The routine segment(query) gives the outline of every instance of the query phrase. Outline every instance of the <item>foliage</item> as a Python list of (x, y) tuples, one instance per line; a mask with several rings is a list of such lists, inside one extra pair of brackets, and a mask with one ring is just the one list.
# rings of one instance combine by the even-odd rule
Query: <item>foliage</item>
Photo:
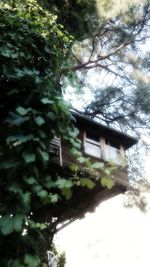
[(57, 267), (65, 267), (66, 259), (65, 253), (63, 252), (59, 252), (56, 247), (54, 243), (52, 243), (52, 251), (56, 257), (57, 259)]
[[(144, 52), (146, 45), (148, 46), (150, 15), (150, 5), (149, 1), (142, 1), (142, 3), (138, 1), (130, 1), (130, 5), (128, 6), (129, 1), (123, 1), (118, 5), (113, 5), (114, 1), (101, 1), (97, 0), (97, 4), (103, 14), (99, 14), (99, 17), (95, 18), (98, 24), (91, 35), (85, 39), (74, 43), (72, 51), (73, 61), (72, 71), (77, 71), (79, 80), (84, 93), (83, 99), (86, 116), (93, 117), (97, 116), (100, 121), (108, 125), (112, 125), (118, 128), (128, 130), (137, 131), (139, 132), (141, 128), (149, 128), (150, 101), (149, 78), (149, 53)], [(84, 101), (84, 95), (87, 92), (87, 88), (91, 88), (91, 96), (88, 106)], [(126, 8), (120, 8), (122, 4)], [(107, 10), (110, 12), (108, 17)], [(117, 11), (117, 7), (119, 7), (119, 11)]]
[(129, 208), (133, 207), (134, 206), (138, 207), (142, 212), (147, 212), (149, 209), (149, 194), (150, 186), (149, 182), (143, 179), (142, 179), (135, 183), (136, 182), (134, 182), (131, 187), (129, 191), (127, 192), (125, 196), (124, 205)]
[(109, 2), (104, 0), (96, 0), (96, 3), (97, 11), (100, 17), (102, 17), (108, 19), (116, 17), (116, 16), (126, 14), (126, 12), (128, 12), (130, 8), (137, 8), (141, 6), (142, 6), (143, 3), (146, 3), (146, 0), (143, 0), (143, 1), (142, 5), (141, 2), (138, 0), (126, 0), (122, 1), (118, 0), (114, 1), (115, 0), (110, 0)]
[[(40, 5), (36, 0), (25, 1), (19, 1), (2, 1), (0, 4), (0, 29), (1, 33), (0, 40), (0, 76), (1, 82), (0, 105), (1, 122), (0, 141), (0, 257), (0, 264), (4, 267), (28, 267), (47, 266), (47, 262), (45, 251), (50, 247), (57, 222), (57, 218), (53, 218), (50, 210), (48, 219), (43, 221), (38, 211), (46, 205), (53, 206), (58, 202), (65, 198), (70, 199), (72, 192), (72, 187), (76, 184), (78, 179), (75, 175), (68, 180), (64, 177), (60, 177), (53, 169), (52, 159), (49, 152), (49, 142), (55, 135), (67, 141), (74, 150), (74, 156), (81, 145), (76, 138), (78, 131), (72, 126), (72, 117), (69, 110), (69, 106), (63, 100), (60, 82), (60, 77), (62, 72), (62, 68), (68, 68), (70, 61), (69, 53), (74, 38), (64, 29), (64, 26), (58, 23), (56, 14), (51, 12)], [(86, 186), (91, 189), (95, 184), (90, 179), (86, 179), (86, 183), (82, 181), (77, 185)], [(79, 161), (84, 161), (80, 154)]]
[[(78, 99), (79, 105), (82, 109), (84, 114), (90, 118), (94, 118), (103, 123), (133, 135), (144, 141), (145, 135), (149, 136), (150, 112), (150, 94), (149, 85), (150, 81), (149, 70), (149, 66), (150, 56), (148, 51), (149, 41), (150, 11), (150, 1), (147, 0), (143, 1), (118, 1), (102, 1), (96, 0), (97, 16), (93, 16), (90, 8), (91, 20), (96, 27), (93, 29), (91, 34), (85, 38), (76, 40), (73, 44), (72, 49), (72, 72), (76, 71), (78, 79), (78, 87), (82, 90), (82, 94)], [(76, 86), (74, 95), (71, 99), (69, 86), (67, 94), (75, 107), (77, 106)], [(138, 164), (142, 170), (141, 163), (143, 154), (140, 147), (139, 153), (142, 155)], [(138, 174), (136, 170), (136, 176), (141, 177), (142, 173)], [(62, 72), (67, 74), (67, 68)], [(134, 156), (131, 161), (136, 161)]]
[(61, 194), (61, 189), (58, 183), (55, 184), (58, 194), (54, 193), (51, 189), (53, 181), (57, 179), (56, 175), (52, 177), (49, 174), (51, 163), (48, 152), (49, 142), (55, 134), (67, 138), (70, 144), (76, 140), (72, 136), (71, 116), (68, 107), (62, 98), (60, 85), (57, 80), (63, 62), (67, 65), (67, 54), (73, 38), (66, 32), (60, 24), (56, 23), (56, 16), (45, 10), (34, 1), (18, 1), (11, 3), (1, 3), (0, 29), (1, 33), (0, 60), (1, 64), (0, 71), (1, 82), (0, 105), (1, 122), (0, 145), (0, 181), (1, 185), (0, 190), (0, 250), (1, 266), (31, 266), (35, 267), (41, 265), (42, 254), (40, 242), (42, 242), (42, 232), (48, 226), (39, 223), (33, 219), (34, 215), (34, 211), (43, 205), (57, 202)]
[(57, 15), (57, 22), (62, 24), (65, 28), (71, 35), (75, 37), (75, 40), (82, 40), (90, 36), (96, 28), (97, 24), (97, 20), (96, 9), (95, 0), (85, 1), (87, 0), (79, 0), (81, 1), (76, 0), (72, 1), (73, 0), (63, 0), (61, 1), (57, 0), (53, 0), (49, 1), (46, 0), (42, 1), (45, 8), (53, 12)]

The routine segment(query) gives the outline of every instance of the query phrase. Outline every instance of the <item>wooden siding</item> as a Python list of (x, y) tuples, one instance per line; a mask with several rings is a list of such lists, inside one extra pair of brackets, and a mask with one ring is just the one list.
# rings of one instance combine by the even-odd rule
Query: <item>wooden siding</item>
[[(111, 173), (109, 178), (112, 179), (115, 183), (111, 190), (103, 187), (100, 182), (95, 180), (96, 174), (93, 180), (96, 184), (93, 189), (88, 189), (87, 187), (83, 187), (73, 186), (73, 194), (72, 198), (68, 201), (63, 200), (63, 206), (59, 203), (55, 205), (55, 208), (51, 207), (51, 211), (54, 217), (59, 216), (61, 224), (62, 223), (68, 220), (70, 221), (78, 218), (83, 217), (86, 212), (93, 211), (97, 205), (101, 202), (118, 194), (122, 193), (126, 191), (128, 186), (128, 182), (127, 167), (123, 167), (118, 164), (115, 170)], [(61, 177), (61, 175), (67, 178), (71, 176), (70, 164), (76, 163), (76, 159), (71, 153), (67, 142), (62, 140), (60, 143), (59, 152), (57, 156), (51, 157), (54, 159), (54, 163), (53, 167), (57, 172)], [(109, 165), (104, 159), (104, 157), (99, 158), (90, 156), (86, 154), (84, 149), (85, 145), (86, 135), (86, 129), (81, 129), (78, 137), (81, 141), (81, 150), (84, 156), (86, 156), (90, 158), (92, 162), (104, 162)], [(103, 156), (105, 150), (106, 144), (106, 140), (108, 140), (108, 135), (106, 138), (99, 133), (100, 144)], [(119, 148), (120, 152), (120, 158), (122, 162), (125, 157), (124, 146), (117, 139), (116, 143)], [(99, 170), (95, 170), (95, 172), (99, 172), (99, 177), (103, 175)], [(80, 164), (83, 171), (85, 171), (82, 164)], [(112, 141), (110, 136), (110, 145)]]
[[(86, 141), (86, 131), (80, 130), (80, 133), (78, 137), (81, 141), (81, 151), (85, 157), (88, 157), (92, 159), (93, 161), (109, 161), (110, 158), (111, 160), (111, 153), (113, 156), (113, 151), (115, 154), (116, 150), (120, 155), (120, 160), (117, 161), (119, 162), (114, 162), (118, 165), (120, 165), (125, 159), (125, 153), (124, 149), (123, 144), (120, 144), (118, 140), (118, 145), (119, 149), (109, 145), (106, 145), (105, 141), (105, 137), (103, 135), (102, 138), (99, 134), (100, 140), (99, 145), (100, 149), (100, 153), (99, 157), (97, 156), (90, 155), (90, 151), (86, 153), (85, 145)], [(62, 142), (62, 163), (63, 165), (67, 164), (67, 165), (72, 163), (75, 162), (75, 158), (73, 157), (69, 151), (68, 145), (66, 142)], [(106, 151), (107, 153), (107, 159), (108, 157), (108, 153), (110, 153), (109, 159), (107, 160), (106, 159)], [(95, 142), (96, 147), (98, 143), (99, 142)], [(94, 146), (94, 142), (93, 140), (93, 144)], [(89, 140), (88, 138), (87, 140)], [(92, 142), (91, 143), (92, 145)], [(112, 160), (113, 162), (113, 159)]]

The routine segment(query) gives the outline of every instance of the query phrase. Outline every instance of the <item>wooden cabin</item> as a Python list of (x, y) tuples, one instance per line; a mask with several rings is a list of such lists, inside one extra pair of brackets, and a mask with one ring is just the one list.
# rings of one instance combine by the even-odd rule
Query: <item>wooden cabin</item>
[[(60, 218), (61, 227), (62, 229), (63, 222), (65, 226), (65, 222), (69, 223), (73, 220), (78, 218), (83, 217), (86, 212), (93, 211), (100, 202), (112, 197), (127, 190), (128, 184), (127, 166), (122, 164), (125, 160), (125, 151), (137, 143), (137, 140), (133, 137), (114, 129), (101, 124), (94, 120), (90, 119), (79, 113), (75, 111), (72, 111), (72, 115), (74, 116), (75, 120), (75, 125), (79, 131), (78, 139), (79, 138), (81, 142), (81, 148), (83, 155), (87, 156), (94, 162), (103, 162), (107, 164), (113, 161), (117, 168), (110, 177), (115, 181), (115, 185), (110, 190), (102, 186), (99, 181), (95, 181), (96, 185), (93, 189), (89, 189), (86, 187), (77, 186), (73, 188), (73, 194), (72, 198), (68, 201), (63, 200), (63, 206), (58, 204), (54, 206), (53, 215)], [(62, 141), (58, 138), (54, 138), (50, 144), (50, 151), (53, 157), (54, 163), (54, 167), (61, 175), (65, 177), (70, 175), (69, 166), (77, 160), (70, 154), (67, 142)]]
[[(75, 120), (75, 125), (79, 131), (78, 139), (80, 139), (81, 143), (81, 149), (83, 154), (97, 161), (101, 161), (106, 162), (111, 161), (120, 166), (125, 159), (125, 151), (135, 144), (137, 143), (137, 139), (119, 131), (115, 129), (106, 126), (102, 124), (79, 113), (72, 111), (72, 115), (74, 116)], [(52, 141), (50, 145), (50, 151), (56, 158), (58, 162), (61, 166), (64, 166), (72, 163), (73, 160), (68, 153), (67, 144), (66, 142), (62, 142), (59, 138), (55, 137)]]

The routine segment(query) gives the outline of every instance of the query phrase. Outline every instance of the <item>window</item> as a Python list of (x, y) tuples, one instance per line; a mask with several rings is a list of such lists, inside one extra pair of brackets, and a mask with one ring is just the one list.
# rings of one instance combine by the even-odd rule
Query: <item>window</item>
[(57, 162), (59, 159), (59, 163), (62, 167), (62, 156), (61, 143), (61, 139), (58, 137), (54, 136), (54, 138), (50, 141), (49, 150), (50, 153), (54, 161), (54, 158)]
[(99, 158), (101, 157), (101, 152), (100, 137), (97, 135), (90, 133), (86, 132), (88, 133), (85, 133), (84, 144), (84, 152), (89, 155), (94, 157)]
[(119, 145), (111, 142), (108, 142), (106, 141), (103, 153), (103, 156), (104, 160), (109, 161), (111, 161), (119, 165), (120, 163), (121, 165), (121, 155)]
[(49, 150), (49, 151), (52, 155), (59, 156), (59, 152), (61, 144), (60, 140), (61, 139), (55, 136), (51, 141), (50, 143)]

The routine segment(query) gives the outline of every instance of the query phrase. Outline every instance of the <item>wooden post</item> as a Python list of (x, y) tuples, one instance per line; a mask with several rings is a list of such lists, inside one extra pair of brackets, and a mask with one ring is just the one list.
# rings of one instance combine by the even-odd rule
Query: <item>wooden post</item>
[(85, 150), (85, 146), (86, 136), (86, 131), (84, 131), (83, 134), (83, 143), (82, 141), (83, 145), (83, 152)]
[(60, 141), (59, 154), (60, 166), (63, 166), (63, 161), (62, 154), (62, 150), (61, 139), (60, 137)]
[(104, 159), (104, 155), (105, 143), (105, 139), (101, 137), (100, 141), (101, 149), (101, 159)]
[(120, 146), (120, 150), (121, 162), (123, 162), (125, 158), (125, 151), (123, 146), (121, 144)]

